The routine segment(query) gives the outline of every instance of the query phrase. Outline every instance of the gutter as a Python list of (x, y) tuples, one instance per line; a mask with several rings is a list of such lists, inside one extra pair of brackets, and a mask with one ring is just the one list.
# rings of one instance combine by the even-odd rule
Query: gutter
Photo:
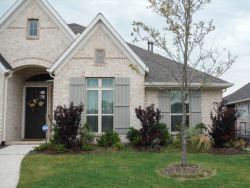
[[(159, 87), (174, 88), (178, 88), (181, 86), (178, 83), (174, 82), (145, 82), (144, 85), (147, 88), (155, 88)], [(235, 84), (227, 83), (213, 83), (202, 86), (200, 83), (192, 83), (190, 87), (193, 88), (198, 88), (202, 87), (207, 88), (228, 88), (233, 86)]]
[(4, 99), (4, 112), (3, 125), (2, 134), (3, 132), (2, 136), (1, 145), (5, 145), (6, 137), (6, 128), (7, 116), (6, 118), (7, 114), (7, 104), (8, 88), (8, 82), (9, 78), (11, 78), (13, 74), (13, 71), (9, 71), (4, 75), (6, 75), (5, 78), (5, 87), (4, 92), (5, 90), (4, 94), (5, 92)]
[(245, 98), (247, 99), (243, 99), (230, 102), (226, 103), (227, 105), (234, 104), (247, 101), (250, 101), (250, 98)]

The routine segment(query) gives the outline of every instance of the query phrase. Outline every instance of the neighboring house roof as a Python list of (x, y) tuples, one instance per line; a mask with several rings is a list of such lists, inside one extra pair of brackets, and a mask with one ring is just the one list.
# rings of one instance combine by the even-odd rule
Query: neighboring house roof
[[(144, 71), (148, 72), (149, 70), (147, 66), (134, 52), (122, 38), (119, 34), (111, 25), (101, 13), (100, 12), (88, 26), (81, 34), (81, 35), (76, 38), (76, 39), (70, 46), (62, 55), (48, 70), (49, 72), (53, 72), (63, 64), (67, 61), (67, 59), (71, 56), (73, 52), (86, 42), (88, 38), (90, 33), (94, 31), (93, 30), (98, 23), (101, 22), (103, 23), (106, 28), (107, 28), (114, 38), (118, 41), (119, 45), (124, 49), (129, 56), (128, 57), (139, 65)], [(77, 32), (76, 29), (75, 27), (75, 31)], [(77, 29), (79, 28), (78, 26)]]
[[(147, 77), (145, 81), (150, 85), (150, 83), (157, 85), (156, 83), (162, 83), (162, 85), (166, 85), (167, 83), (170, 87), (172, 82), (172, 86), (176, 85), (176, 80), (172, 74), (173, 73), (180, 80), (181, 80), (182, 72), (183, 65), (180, 63), (178, 63), (167, 58), (149, 51), (129, 43), (127, 43), (128, 45), (134, 52), (149, 68), (148, 76)], [(193, 77), (192, 79), (194, 84), (195, 82), (198, 87), (202, 81), (201, 79), (205, 76), (208, 83), (210, 83), (212, 87), (229, 87), (233, 85), (223, 80), (216, 77), (210, 75), (206, 75), (200, 71), (195, 70), (190, 68), (189, 70), (190, 74), (188, 75), (191, 75), (191, 70), (192, 72)], [(81, 33), (87, 28), (78, 24), (74, 23), (75, 24), (69, 24), (69, 26), (75, 34), (80, 33)], [(165, 74), (168, 73), (170, 74)]]
[(7, 61), (2, 55), (1, 53), (0, 55), (0, 70), (1, 70), (5, 73), (10, 72), (8, 71), (12, 70), (12, 67), (11, 66)]
[(231, 94), (225, 97), (224, 99), (227, 104), (232, 104), (240, 102), (242, 102), (250, 100), (250, 82), (238, 90)]
[[(55, 9), (46, 1), (48, 0), (40, 0), (38, 1), (37, 1), (40, 5), (48, 11), (53, 16), (55, 20), (58, 24), (71, 38), (73, 41), (76, 37), (76, 36), (68, 26), (61, 16), (57, 13)], [(0, 19), (0, 30), (6, 24), (4, 23), (9, 23), (9, 17), (16, 12), (19, 8), (24, 8), (30, 1), (34, 1), (32, 0), (17, 0), (11, 7)]]

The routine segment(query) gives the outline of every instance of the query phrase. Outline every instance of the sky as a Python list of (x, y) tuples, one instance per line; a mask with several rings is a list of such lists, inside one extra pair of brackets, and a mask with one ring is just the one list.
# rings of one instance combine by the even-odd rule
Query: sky
[[(221, 78), (235, 85), (224, 92), (224, 96), (233, 92), (250, 82), (250, 22), (250, 0), (212, 0), (211, 3), (206, 6), (204, 10), (199, 13), (199, 19), (204, 20), (213, 20), (216, 30), (211, 33), (208, 38), (208, 44), (215, 45), (222, 49), (223, 48), (229, 49), (232, 53), (238, 57), (235, 63)], [(87, 26), (100, 11), (127, 42), (132, 42), (133, 38), (130, 36), (132, 29), (132, 21), (142, 21), (150, 25), (158, 27), (162, 24), (161, 19), (149, 9), (145, 8), (149, 5), (147, 0), (48, 0), (49, 2), (63, 18), (68, 23), (76, 23)], [(14, 0), (0, 0), (0, 16), (2, 16), (7, 9), (16, 1)], [(147, 44), (139, 43), (138, 45), (144, 48), (147, 48)]]

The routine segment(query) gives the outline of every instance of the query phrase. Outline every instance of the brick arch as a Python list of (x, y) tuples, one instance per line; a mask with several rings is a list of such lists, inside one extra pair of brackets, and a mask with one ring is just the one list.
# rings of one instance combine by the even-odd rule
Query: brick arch
[(46, 68), (49, 68), (53, 63), (50, 61), (46, 59), (37, 57), (23, 57), (25, 58), (20, 58), (15, 60), (10, 63), (13, 68), (14, 69), (25, 66), (38, 66)]

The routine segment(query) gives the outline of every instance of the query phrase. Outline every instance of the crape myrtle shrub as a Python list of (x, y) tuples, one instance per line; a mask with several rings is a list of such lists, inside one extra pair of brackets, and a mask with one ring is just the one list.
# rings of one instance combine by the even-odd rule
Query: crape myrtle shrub
[(214, 142), (214, 146), (217, 147), (222, 147), (227, 143), (235, 139), (235, 121), (237, 120), (238, 116), (238, 115), (237, 111), (233, 108), (226, 108), (225, 102), (223, 101), (219, 103), (215, 103), (216, 107), (215, 108), (215, 114), (213, 115), (211, 111), (211, 115), (212, 125), (211, 125), (209, 133), (212, 138)]
[(56, 143), (57, 144), (61, 144), (65, 146), (66, 148), (70, 148), (75, 145), (79, 142), (77, 138), (78, 134), (79, 134), (79, 130), (81, 126), (81, 115), (83, 111), (83, 105), (79, 105), (75, 106), (74, 105), (72, 102), (69, 106), (69, 107), (58, 105), (54, 111), (54, 118), (55, 122), (53, 126), (54, 126), (54, 133), (52, 137), (52, 142)]
[(159, 142), (159, 145), (166, 145), (169, 139), (169, 134), (165, 124), (161, 124), (160, 122), (161, 116), (160, 112), (161, 113), (159, 109), (155, 109), (155, 107), (153, 104), (143, 109), (140, 105), (139, 107), (135, 109), (136, 117), (140, 120), (142, 127), (141, 129), (137, 130), (133, 128), (130, 129), (127, 135), (127, 137), (130, 141), (132, 143), (135, 145), (140, 146), (151, 146), (155, 144), (155, 142)]

